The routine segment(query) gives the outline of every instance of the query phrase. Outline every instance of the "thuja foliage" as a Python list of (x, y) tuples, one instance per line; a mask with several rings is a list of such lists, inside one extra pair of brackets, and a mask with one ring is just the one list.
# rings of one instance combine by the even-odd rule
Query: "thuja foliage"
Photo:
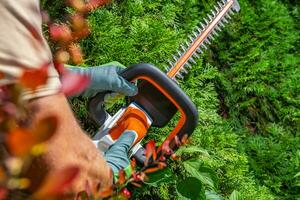
[[(238, 196), (243, 199), (299, 199), (299, 176), (294, 176), (300, 171), (299, 98), (299, 80), (300, 76), (299, 65), (299, 4), (295, 1), (281, 0), (240, 0), (241, 11), (211, 47), (198, 62), (189, 75), (180, 84), (198, 107), (200, 117), (199, 124), (191, 139), (191, 143), (178, 152), (182, 157), (181, 161), (170, 162), (169, 168), (154, 175), (144, 187), (135, 191), (135, 199), (181, 199), (183, 194), (179, 185), (185, 181), (190, 182), (197, 178), (200, 182), (197, 187), (201, 193), (199, 198), (217, 199), (226, 198), (233, 199)], [(88, 17), (92, 30), (92, 35), (80, 44), (86, 54), (85, 66), (99, 65), (115, 60), (127, 65), (143, 62), (151, 63), (160, 68), (182, 42), (186, 40), (187, 36), (216, 1), (186, 0), (142, 0), (127, 0), (123, 1), (115, 1), (103, 8), (96, 11)], [(60, 18), (55, 8), (61, 9), (59, 1), (45, 1), (45, 8), (51, 4), (51, 15)], [(170, 126), (163, 129), (150, 130), (161, 142)], [(84, 122), (87, 115), (83, 106), (77, 100), (75, 108)]]

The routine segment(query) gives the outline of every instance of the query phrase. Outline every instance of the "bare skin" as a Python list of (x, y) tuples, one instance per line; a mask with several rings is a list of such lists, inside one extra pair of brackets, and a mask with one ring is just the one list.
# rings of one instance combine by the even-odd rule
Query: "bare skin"
[(39, 109), (34, 116), (34, 122), (38, 121), (38, 120), (50, 115), (56, 115), (59, 121), (58, 129), (53, 138), (51, 138), (47, 145), (47, 153), (36, 159), (35, 159), (30, 169), (28, 170), (27, 175), (32, 181), (31, 190), (34, 191), (39, 186), (41, 181), (50, 170), (55, 170), (63, 168), (70, 165), (77, 165), (81, 167), (81, 171), (80, 175), (76, 180), (74, 184), (70, 189), (70, 192), (74, 192), (76, 193), (86, 189), (87, 182), (91, 188), (106, 188), (112, 184), (112, 175), (111, 170), (103, 157), (91, 141), (89, 137), (84, 133), (78, 124), (74, 116), (64, 95), (62, 94), (54, 95), (36, 99), (30, 102), (30, 107), (33, 108), (37, 106)]

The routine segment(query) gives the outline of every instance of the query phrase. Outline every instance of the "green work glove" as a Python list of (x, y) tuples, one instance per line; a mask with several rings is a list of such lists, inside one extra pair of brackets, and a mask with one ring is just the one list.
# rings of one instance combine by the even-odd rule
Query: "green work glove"
[(117, 62), (113, 62), (103, 65), (95, 67), (87, 67), (87, 68), (71, 66), (65, 65), (69, 70), (75, 73), (83, 74), (87, 75), (91, 78), (91, 82), (89, 86), (82, 92), (75, 96), (81, 96), (85, 97), (90, 98), (94, 96), (99, 92), (110, 91), (122, 94), (126, 96), (134, 96), (137, 92), (137, 88), (134, 84), (129, 82), (118, 74), (123, 71), (125, 67), (121, 64)]
[(113, 145), (111, 145), (109, 149), (104, 153), (104, 156), (107, 162), (110, 166), (113, 172), (114, 176), (114, 180), (117, 181), (119, 173), (120, 170), (124, 170), (125, 174), (127, 178), (131, 176), (132, 172), (132, 170), (128, 153), (134, 142), (137, 135), (135, 131), (126, 130)]

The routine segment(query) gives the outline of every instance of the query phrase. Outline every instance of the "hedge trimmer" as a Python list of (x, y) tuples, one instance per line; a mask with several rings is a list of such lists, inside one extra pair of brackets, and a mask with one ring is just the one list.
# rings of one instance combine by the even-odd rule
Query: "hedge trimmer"
[[(177, 54), (173, 55), (173, 60), (168, 62), (170, 66), (165, 67), (166, 73), (164, 73), (157, 68), (149, 64), (139, 64), (131, 66), (122, 72), (121, 76), (130, 81), (137, 81), (138, 91), (137, 95), (129, 98), (129, 105), (120, 109), (114, 116), (110, 116), (104, 109), (104, 101), (105, 97), (109, 92), (100, 93), (90, 100), (89, 105), (89, 112), (93, 120), (100, 128), (99, 133), (94, 136), (93, 140), (99, 149), (105, 152), (109, 147), (117, 139), (116, 136), (125, 131), (126, 127), (122, 126), (129, 117), (133, 117), (144, 125), (143, 128), (135, 131), (146, 131), (151, 127), (163, 127), (169, 123), (178, 110), (180, 112), (180, 118), (173, 129), (165, 140), (173, 151), (178, 147), (178, 141), (184, 140), (192, 134), (198, 123), (198, 112), (194, 104), (178, 85), (177, 79), (183, 79), (184, 76), (196, 61), (195, 60), (207, 47), (222, 28), (231, 19), (231, 15), (240, 10), (239, 4), (237, 0), (223, 0), (222, 2), (218, 2), (200, 25), (198, 26), (190, 37), (190, 41), (183, 45), (177, 50)], [(131, 150), (131, 156), (141, 163), (145, 162), (145, 150), (142, 145), (138, 143)], [(162, 155), (163, 147), (163, 143), (158, 149), (158, 158)]]

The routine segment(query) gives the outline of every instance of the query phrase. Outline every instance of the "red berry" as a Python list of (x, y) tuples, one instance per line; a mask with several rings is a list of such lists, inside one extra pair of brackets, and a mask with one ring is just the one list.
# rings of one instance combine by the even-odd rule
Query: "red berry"
[(121, 192), (122, 195), (127, 199), (129, 199), (131, 197), (131, 193), (130, 192), (127, 188), (123, 188)]

